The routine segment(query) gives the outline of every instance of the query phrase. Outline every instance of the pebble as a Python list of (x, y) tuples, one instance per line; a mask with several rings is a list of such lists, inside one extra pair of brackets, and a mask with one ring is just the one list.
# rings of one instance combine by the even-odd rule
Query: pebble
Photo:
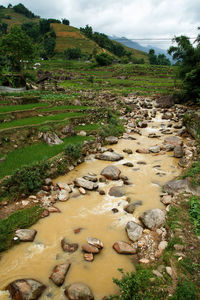
[(166, 270), (167, 274), (172, 277), (172, 272), (173, 274), (172, 269), (172, 268), (168, 266), (167, 265)]

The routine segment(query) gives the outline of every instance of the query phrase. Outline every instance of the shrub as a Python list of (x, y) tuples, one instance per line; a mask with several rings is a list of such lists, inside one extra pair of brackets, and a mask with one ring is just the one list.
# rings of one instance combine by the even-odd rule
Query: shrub
[(129, 273), (124, 273), (122, 269), (119, 269), (122, 275), (122, 279), (118, 279), (114, 278), (113, 281), (119, 288), (120, 292), (120, 296), (111, 296), (107, 299), (135, 300), (155, 300), (166, 299), (166, 292), (159, 287), (160, 280), (157, 278), (155, 278), (154, 286), (152, 288), (152, 283), (149, 279), (153, 277), (151, 270), (145, 269), (141, 267), (137, 269), (137, 273), (133, 272)]
[(197, 290), (195, 286), (192, 282), (186, 280), (184, 281), (179, 281), (176, 291), (174, 295), (171, 299), (172, 300), (193, 300), (198, 299), (198, 295)]
[(115, 136), (120, 136), (124, 131), (125, 130), (123, 124), (118, 120), (116, 116), (110, 114), (108, 124), (103, 125), (99, 133), (102, 137)]
[(66, 59), (71, 60), (81, 58), (82, 55), (81, 50), (80, 48), (69, 48), (64, 51), (64, 55)]
[(76, 159), (80, 158), (81, 155), (82, 145), (83, 144), (80, 143), (76, 144), (68, 144), (65, 149), (65, 154), (74, 159)]
[(197, 196), (193, 196), (192, 198), (191, 196), (190, 203), (190, 208), (189, 212), (191, 216), (193, 224), (195, 228), (195, 232), (198, 234), (200, 234), (200, 198)]
[(98, 55), (97, 54), (95, 58), (97, 62), (100, 66), (104, 66), (111, 65), (113, 61), (113, 57), (105, 53), (102, 53)]
[(41, 162), (31, 166), (22, 168), (21, 170), (17, 170), (13, 175), (6, 179), (2, 182), (1, 194), (6, 196), (7, 194), (11, 195), (11, 198), (16, 199), (17, 199), (23, 194), (26, 196), (31, 194), (32, 193), (39, 191), (43, 184), (44, 179), (48, 176), (47, 172), (49, 168), (49, 163), (47, 162)]
[(29, 18), (33, 18), (37, 17), (33, 14), (35, 13), (33, 13), (24, 6), (23, 4), (19, 3), (18, 5), (14, 6), (13, 5), (13, 10), (18, 13), (22, 14)]
[(62, 18), (62, 24), (66, 25), (70, 25), (70, 21), (64, 18), (63, 20)]

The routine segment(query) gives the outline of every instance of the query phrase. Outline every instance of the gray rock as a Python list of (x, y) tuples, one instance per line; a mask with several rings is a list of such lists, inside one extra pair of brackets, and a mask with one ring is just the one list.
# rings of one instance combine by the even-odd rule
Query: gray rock
[(134, 254), (136, 253), (136, 249), (128, 243), (126, 242), (120, 241), (118, 241), (114, 243), (113, 248), (117, 253), (122, 254)]
[(123, 152), (128, 154), (132, 154), (134, 152), (130, 149), (126, 148), (122, 150), (124, 151)]
[(59, 191), (58, 198), (59, 201), (64, 202), (68, 200), (69, 198), (69, 192), (66, 190), (63, 189)]
[(169, 194), (172, 195), (174, 195), (174, 193), (189, 192), (191, 192), (191, 189), (189, 180), (186, 178), (187, 179), (177, 180), (168, 181), (164, 186), (164, 191)]
[(164, 144), (170, 144), (176, 146), (182, 146), (183, 142), (181, 141), (183, 140), (176, 136), (170, 136), (166, 138), (165, 137)]
[(173, 144), (167, 144), (163, 146), (163, 150), (167, 151), (168, 152), (173, 151), (175, 147)]
[(108, 161), (118, 161), (124, 158), (123, 157), (123, 156), (117, 153), (113, 152), (106, 151), (106, 152), (98, 154), (95, 157), (98, 159)]
[(176, 146), (175, 145), (174, 152), (174, 157), (178, 158), (182, 158), (183, 156), (184, 155), (182, 146), (178, 146), (180, 145)]
[(94, 298), (93, 294), (91, 290), (87, 285), (83, 283), (77, 282), (78, 283), (73, 283), (68, 286), (65, 290), (65, 294), (68, 298), (70, 300), (94, 300)]
[(74, 182), (75, 182), (75, 185), (79, 187), (83, 187), (85, 189), (89, 190), (93, 190), (98, 188), (98, 185), (95, 183), (91, 181), (87, 180), (86, 180), (83, 178), (76, 178)]
[(116, 186), (112, 187), (109, 191), (109, 195), (112, 196), (117, 197), (121, 197), (125, 195), (125, 191), (123, 187), (121, 186)]
[(70, 136), (74, 136), (75, 134), (75, 130), (73, 125), (71, 124), (66, 125), (64, 128), (63, 128), (61, 132), (65, 135)]
[(165, 216), (164, 212), (160, 209), (154, 209), (144, 212), (143, 214), (140, 218), (145, 226), (151, 230), (161, 227), (165, 221)]
[(79, 136), (87, 136), (87, 135), (86, 131), (82, 131), (84, 130), (81, 131), (76, 134)]
[(90, 175), (86, 175), (82, 177), (84, 178), (84, 179), (89, 181), (96, 182), (98, 181), (98, 178), (95, 176)]
[(71, 264), (68, 260), (66, 263), (58, 265), (55, 266), (52, 272), (52, 273), (49, 278), (58, 286), (61, 286), (63, 284), (68, 271), (71, 265)]
[(135, 211), (136, 205), (133, 203), (132, 203), (128, 204), (128, 205), (124, 207), (124, 211), (126, 211), (126, 212), (131, 214)]
[(160, 151), (160, 146), (153, 146), (149, 148), (149, 151), (153, 153), (159, 153)]
[(34, 239), (37, 233), (37, 231), (32, 229), (18, 229), (17, 231), (16, 229), (15, 236), (19, 238), (20, 241), (28, 242), (32, 242)]
[(131, 162), (127, 162), (122, 165), (129, 167), (133, 167), (134, 166)]
[(92, 245), (100, 249), (104, 248), (103, 247), (103, 244), (99, 239), (91, 237), (88, 237), (87, 240), (88, 244)]
[(55, 134), (57, 133), (51, 132), (47, 132), (43, 134), (43, 138), (46, 143), (50, 145), (58, 145), (63, 143), (63, 141)]
[(40, 282), (33, 279), (21, 279), (19, 280), (13, 281), (13, 282), (9, 284), (6, 288), (10, 292), (12, 299), (17, 300), (36, 300), (41, 296), (43, 292), (46, 288), (47, 287)]
[(106, 167), (101, 171), (101, 175), (102, 175), (108, 179), (111, 180), (118, 180), (121, 173), (121, 172), (116, 166), (110, 165)]
[(126, 231), (129, 238), (131, 240), (134, 242), (138, 240), (141, 236), (143, 231), (143, 228), (138, 224), (133, 221), (131, 221), (127, 223), (126, 227)]
[(106, 137), (105, 140), (106, 143), (112, 145), (113, 144), (117, 144), (118, 142), (118, 138), (113, 136), (108, 136), (110, 137)]

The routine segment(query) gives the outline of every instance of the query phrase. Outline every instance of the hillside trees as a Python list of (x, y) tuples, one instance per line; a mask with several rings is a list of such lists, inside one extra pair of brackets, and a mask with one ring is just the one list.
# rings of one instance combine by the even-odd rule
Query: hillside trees
[(185, 100), (189, 99), (195, 101), (200, 101), (200, 87), (199, 83), (200, 73), (200, 35), (198, 35), (196, 41), (196, 47), (191, 43), (188, 37), (184, 36), (175, 37), (172, 41), (177, 43), (177, 46), (171, 46), (167, 52), (172, 55), (173, 59), (176, 59), (179, 64), (179, 76), (183, 81), (183, 93), (182, 95)]
[(25, 61), (29, 61), (30, 62), (35, 56), (35, 47), (32, 43), (31, 39), (27, 36), (19, 26), (13, 26), (9, 34), (3, 36), (0, 43), (1, 54), (8, 60), (10, 67), (12, 71), (16, 71), (18, 72), (23, 70)]
[(32, 18), (30, 19), (35, 18), (38, 17), (33, 14), (35, 13), (33, 13), (24, 6), (24, 5), (20, 3), (17, 5), (13, 6), (13, 10), (18, 13), (25, 15), (27, 18)]
[(62, 24), (66, 25), (70, 25), (70, 21), (69, 20), (64, 18), (63, 20), (62, 18)]
[(149, 61), (151, 65), (169, 65), (171, 64), (169, 59), (163, 54), (159, 54), (158, 56), (156, 55), (154, 49), (150, 49), (149, 52)]

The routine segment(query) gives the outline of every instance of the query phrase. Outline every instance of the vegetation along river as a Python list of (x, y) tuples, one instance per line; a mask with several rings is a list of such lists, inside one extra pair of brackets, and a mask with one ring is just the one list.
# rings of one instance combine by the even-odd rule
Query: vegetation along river
[[(117, 268), (122, 268), (126, 271), (133, 271), (135, 255), (128, 255), (118, 254), (112, 247), (116, 241), (130, 242), (125, 230), (126, 223), (131, 220), (139, 222), (138, 218), (144, 211), (155, 208), (163, 209), (164, 205), (160, 201), (160, 196), (163, 184), (179, 175), (181, 171), (177, 165), (177, 159), (173, 157), (172, 152), (143, 154), (135, 152), (139, 148), (147, 148), (161, 144), (166, 137), (163, 133), (160, 138), (148, 138), (149, 133), (159, 133), (160, 128), (167, 127), (168, 121), (158, 117), (148, 122), (148, 127), (141, 129), (142, 135), (135, 133), (130, 134), (133, 139), (120, 139), (118, 144), (111, 146), (114, 151), (123, 155), (125, 159), (115, 162), (102, 161), (95, 159), (94, 155), (87, 157), (86, 161), (65, 175), (56, 179), (54, 183), (62, 182), (69, 184), (79, 177), (92, 173), (96, 174), (98, 178), (103, 177), (99, 174), (107, 166), (111, 164), (116, 166), (121, 170), (121, 174), (127, 176), (131, 184), (124, 186), (124, 196), (118, 197), (110, 196), (108, 192), (112, 186), (123, 186), (123, 180), (98, 182), (99, 189), (105, 191), (105, 195), (100, 195), (98, 191), (87, 191), (86, 195), (78, 195), (76, 191), (72, 192), (68, 201), (55, 203), (62, 213), (51, 214), (48, 218), (41, 219), (37, 224), (31, 227), (38, 231), (34, 242), (20, 243), (4, 253), (0, 261), (0, 289), (2, 290), (11, 282), (20, 278), (33, 278), (46, 284), (47, 288), (42, 295), (41, 299), (52, 299), (59, 300), (66, 299), (63, 292), (63, 288), (57, 287), (49, 278), (54, 266), (70, 260), (71, 266), (68, 272), (63, 286), (75, 282), (84, 282), (91, 288), (96, 300), (100, 300), (107, 295), (117, 293), (117, 288), (112, 281), (113, 277), (121, 278)], [(81, 247), (86, 241), (87, 237), (94, 237), (99, 239), (103, 242), (104, 246), (100, 253), (96, 254), (92, 262), (85, 261)], [(71, 243), (79, 243), (79, 249), (73, 253), (64, 252), (61, 247), (61, 240), (65, 237)], [(127, 196), (131, 202), (140, 200), (142, 205), (138, 205), (132, 215), (123, 209), (127, 204)], [(10, 299), (7, 293), (2, 291), (0, 295), (0, 299)], [(129, 154), (122, 152), (126, 148), (132, 149), (133, 153)], [(133, 168), (122, 165), (126, 162), (133, 163)]]

